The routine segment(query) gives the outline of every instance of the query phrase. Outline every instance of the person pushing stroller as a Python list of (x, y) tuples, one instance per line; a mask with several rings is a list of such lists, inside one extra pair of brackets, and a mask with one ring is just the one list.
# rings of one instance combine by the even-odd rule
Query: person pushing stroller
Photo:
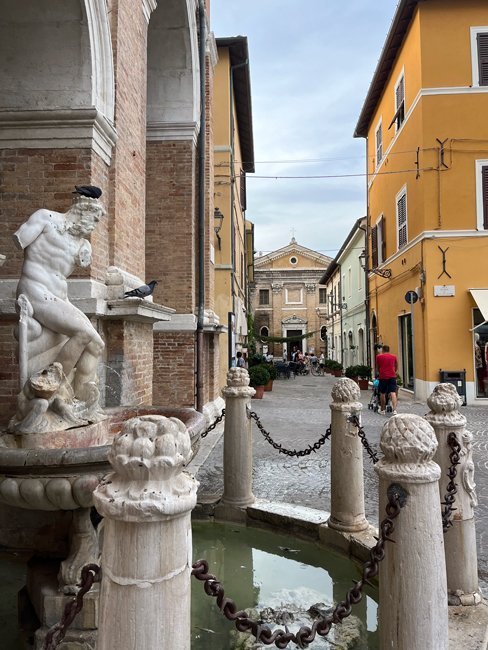
[(396, 416), (397, 398), (397, 386), (396, 377), (398, 366), (397, 357), (389, 352), (390, 349), (388, 345), (383, 345), (381, 354), (377, 355), (376, 359), (376, 363), (378, 371), (380, 400), (380, 409), (379, 414), (386, 415), (386, 409), (387, 395), (391, 401), (392, 414)]

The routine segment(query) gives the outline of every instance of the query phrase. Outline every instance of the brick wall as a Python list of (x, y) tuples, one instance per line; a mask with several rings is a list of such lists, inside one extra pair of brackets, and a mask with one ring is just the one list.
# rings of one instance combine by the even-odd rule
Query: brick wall
[(147, 78), (146, 70), (147, 60), (147, 24), (142, 11), (142, 3), (131, 0), (120, 0), (113, 4), (110, 16), (115, 67), (116, 104), (115, 123), (118, 138), (113, 158), (110, 177), (112, 190), (109, 207), (111, 220), (110, 237), (110, 263), (120, 267), (141, 278), (145, 277), (144, 239), (145, 197), (146, 88)]
[(154, 405), (163, 406), (195, 407), (195, 355), (196, 338), (194, 332), (154, 332), (154, 377), (153, 400)]
[(19, 380), (18, 365), (16, 355), (16, 342), (14, 338), (14, 329), (17, 321), (13, 319), (3, 319), (0, 323), (0, 426), (5, 426), (16, 410), (16, 400), (19, 389)]
[(129, 405), (152, 405), (153, 366), (152, 362), (153, 342), (152, 324), (118, 320), (105, 322), (106, 360), (108, 368), (106, 372), (106, 406)]
[(192, 141), (166, 141), (164, 142), (148, 142), (147, 147), (147, 191), (146, 214), (146, 266), (148, 279), (155, 279), (160, 281), (154, 294), (155, 302), (174, 308), (180, 313), (194, 313), (196, 284), (195, 271), (195, 247), (196, 211), (195, 207), (196, 151)]

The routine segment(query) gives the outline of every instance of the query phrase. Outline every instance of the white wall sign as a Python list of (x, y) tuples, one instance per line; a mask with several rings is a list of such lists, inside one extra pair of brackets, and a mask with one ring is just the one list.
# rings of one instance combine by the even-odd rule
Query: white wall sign
[(453, 285), (435, 285), (434, 288), (434, 296), (439, 297), (450, 297), (455, 296), (455, 286)]

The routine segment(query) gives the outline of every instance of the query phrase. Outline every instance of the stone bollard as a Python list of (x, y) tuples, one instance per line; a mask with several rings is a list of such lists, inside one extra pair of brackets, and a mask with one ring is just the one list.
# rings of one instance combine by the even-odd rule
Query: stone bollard
[(412, 650), (417, 649), (448, 650), (448, 621), (447, 588), (441, 512), (438, 488), (440, 469), (433, 459), (437, 445), (435, 434), (431, 426), (420, 416), (406, 414), (391, 417), (383, 427), (380, 445), (385, 457), (374, 466), (379, 476), (379, 522), (386, 518), (387, 491), (391, 484), (399, 484), (407, 494), (407, 501), (394, 522), (393, 543), (385, 542), (385, 558), (380, 562), (379, 577), (379, 609), (378, 624), (381, 650)]
[(216, 515), (235, 520), (244, 520), (246, 507), (254, 502), (255, 498), (252, 492), (252, 431), (251, 422), (247, 413), (247, 408), (250, 404), (250, 398), (255, 394), (255, 390), (249, 386), (249, 376), (246, 369), (234, 367), (229, 369), (227, 376), (227, 386), (223, 388), (222, 393), (225, 400), (224, 451), (224, 491), (222, 499), (216, 510)]
[(114, 442), (108, 457), (115, 471), (106, 477), (94, 493), (94, 502), (98, 511), (105, 517), (103, 524), (102, 577), (97, 650), (103, 650), (190, 649), (190, 588), (192, 547), (191, 512), (196, 503), (197, 480), (182, 470), (191, 457), (190, 437), (183, 423), (175, 418), (148, 415), (128, 420)]
[(455, 433), (457, 440), (461, 447), (459, 454), (461, 463), (456, 466), (457, 474), (455, 480), (457, 491), (455, 495), (454, 510), (451, 515), (453, 524), (444, 535), (447, 575), (448, 597), (450, 605), (477, 605), (482, 601), (478, 583), (476, 538), (474, 512), (477, 501), (474, 479), (474, 464), (472, 460), (472, 435), (465, 429), (466, 419), (458, 410), (462, 403), (454, 384), (444, 383), (436, 386), (427, 401), (430, 411), (425, 417), (435, 430), (438, 446), (435, 459), (441, 468), (441, 479), (439, 483), (440, 500), (443, 501), (447, 492), (446, 488), (449, 481), (448, 471), (451, 466), (451, 449), (448, 444), (448, 437), (451, 432)]
[(365, 516), (364, 494), (363, 459), (363, 450), (356, 426), (348, 421), (348, 417), (353, 413), (359, 417), (363, 405), (359, 402), (360, 394), (360, 389), (354, 381), (348, 378), (342, 378), (335, 383), (331, 392), (333, 401), (330, 405), (331, 413), (331, 513), (328, 523), (328, 527), (347, 532), (358, 532), (368, 528), (368, 522)]

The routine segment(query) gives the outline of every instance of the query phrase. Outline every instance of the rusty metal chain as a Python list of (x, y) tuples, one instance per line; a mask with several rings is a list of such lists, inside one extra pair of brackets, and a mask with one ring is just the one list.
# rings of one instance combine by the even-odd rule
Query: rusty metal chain
[(446, 494), (441, 504), (443, 507), (442, 512), (443, 530), (444, 534), (453, 524), (451, 514), (457, 509), (453, 507), (455, 500), (455, 496), (457, 492), (457, 483), (454, 482), (457, 475), (457, 471), (456, 466), (460, 464), (460, 457), (461, 445), (458, 441), (455, 433), (452, 432), (448, 434), (447, 443), (451, 450), (450, 459), (451, 464), (447, 473), (450, 480), (449, 481), (446, 487)]
[(61, 620), (49, 629), (45, 638), (43, 650), (53, 650), (61, 643), (65, 636), (67, 630), (83, 607), (83, 598), (90, 589), (94, 583), (99, 581), (100, 577), (100, 567), (95, 564), (88, 564), (83, 567), (81, 571), (81, 579), (78, 585), (80, 588), (75, 597), (66, 604)]
[(346, 419), (358, 428), (358, 436), (360, 439), (362, 444), (366, 450), (372, 461), (375, 465), (379, 459), (377, 453), (371, 445), (367, 439), (364, 430), (361, 426), (359, 418), (356, 414), (352, 414)]
[(248, 416), (252, 419), (254, 419), (258, 428), (268, 443), (280, 453), (284, 454), (291, 457), (303, 457), (309, 455), (313, 452), (317, 452), (331, 435), (331, 428), (329, 426), (324, 434), (313, 444), (311, 444), (306, 448), (302, 450), (292, 450), (284, 448), (281, 444), (274, 441), (271, 436), (266, 430), (262, 424), (259, 417), (255, 411), (248, 411)]
[(223, 409), (221, 413), (211, 425), (203, 432), (202, 431), (201, 437), (202, 439), (206, 437), (223, 419), (225, 416), (225, 409)]
[(369, 583), (369, 579), (375, 577), (379, 570), (379, 563), (385, 558), (385, 542), (394, 540), (390, 537), (394, 531), (394, 520), (406, 504), (407, 494), (400, 485), (392, 484), (387, 490), (388, 503), (386, 507), (387, 515), (380, 524), (379, 537), (376, 544), (370, 551), (370, 560), (364, 562), (361, 579), (354, 582), (354, 586), (348, 590), (345, 599), (337, 604), (333, 610), (325, 617), (321, 617), (313, 622), (312, 627), (302, 626), (294, 635), (285, 625), (285, 630), (279, 629), (272, 631), (268, 625), (259, 623), (250, 618), (245, 610), (238, 610), (234, 601), (225, 596), (224, 588), (214, 575), (208, 573), (209, 566), (206, 560), (199, 560), (192, 565), (192, 575), (197, 579), (204, 582), (204, 589), (206, 594), (216, 598), (217, 604), (223, 614), (228, 620), (233, 621), (238, 631), (251, 633), (257, 641), (269, 646), (273, 644), (278, 648), (286, 648), (290, 642), (296, 643), (299, 648), (307, 648), (314, 640), (316, 635), (325, 636), (330, 632), (333, 624), (340, 623), (351, 613), (352, 605), (359, 603), (362, 598), (364, 585)]

